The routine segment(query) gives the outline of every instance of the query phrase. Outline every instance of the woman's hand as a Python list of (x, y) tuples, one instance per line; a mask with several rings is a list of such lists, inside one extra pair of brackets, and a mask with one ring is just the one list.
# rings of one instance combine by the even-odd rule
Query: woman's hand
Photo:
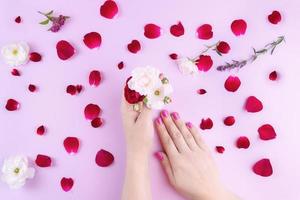
[(156, 127), (165, 153), (161, 152), (156, 152), (156, 157), (160, 160), (165, 171), (169, 179), (170, 184), (181, 194), (191, 200), (221, 200), (237, 199), (234, 195), (228, 192), (221, 183), (216, 166), (209, 152), (209, 150), (200, 136), (196, 128), (190, 122), (184, 123), (179, 117), (178, 113), (172, 113), (171, 115), (165, 110), (161, 112), (161, 116), (155, 120)]

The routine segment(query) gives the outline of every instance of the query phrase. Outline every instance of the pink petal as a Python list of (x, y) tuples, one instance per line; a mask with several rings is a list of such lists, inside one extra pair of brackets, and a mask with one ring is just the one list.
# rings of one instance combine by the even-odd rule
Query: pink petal
[(210, 129), (213, 127), (213, 121), (209, 118), (205, 119), (202, 119), (200, 124), (200, 128), (203, 130)]
[(268, 124), (265, 124), (261, 126), (258, 129), (258, 131), (260, 139), (265, 140), (270, 140), (275, 139), (277, 134), (276, 133), (272, 125)]
[(92, 127), (97, 128), (102, 126), (103, 124), (103, 119), (98, 117), (94, 119), (91, 121), (91, 123)]
[(230, 126), (234, 125), (235, 121), (235, 120), (234, 116), (228, 116), (223, 120), (225, 121), (223, 121), (226, 126)]
[(268, 158), (264, 158), (256, 162), (252, 168), (252, 169), (254, 173), (263, 177), (267, 177), (272, 175), (273, 174), (273, 170), (270, 160)]
[(101, 35), (99, 33), (95, 32), (89, 32), (91, 33), (87, 33), (84, 37), (83, 41), (87, 47), (91, 49), (98, 48), (100, 47), (102, 40)]
[(63, 177), (61, 180), (60, 184), (61, 184), (62, 189), (66, 192), (70, 191), (72, 188), (74, 184), (74, 182), (72, 178), (67, 178)]
[(278, 75), (276, 71), (274, 71), (269, 74), (269, 79), (272, 81), (276, 81), (278, 77)]
[(41, 61), (42, 57), (39, 53), (35, 52), (31, 52), (29, 56), (30, 61), (34, 62), (38, 62)]
[(197, 66), (199, 71), (203, 71), (205, 72), (209, 71), (213, 64), (213, 61), (209, 55), (200, 55), (199, 59), (196, 62)]
[(85, 118), (89, 120), (92, 120), (98, 117), (101, 111), (101, 109), (98, 105), (94, 104), (88, 104), (85, 108), (84, 110)]
[(35, 92), (37, 88), (35, 85), (31, 84), (28, 86), (28, 90), (31, 92)]
[(241, 149), (240, 148), (246, 149), (249, 148), (250, 144), (250, 143), (249, 139), (245, 136), (242, 136), (238, 138), (236, 142), (236, 143), (237, 148)]
[(14, 76), (21, 76), (20, 72), (16, 69), (12, 69), (11, 74)]
[(231, 49), (228, 43), (224, 41), (220, 41), (216, 47), (217, 51), (221, 53), (222, 54), (227, 54), (230, 50)]
[(101, 81), (101, 75), (99, 71), (95, 70), (94, 70), (90, 72), (89, 79), (89, 83), (90, 85), (95, 87), (99, 86), (99, 85)]
[(101, 167), (106, 167), (110, 165), (114, 162), (114, 156), (109, 152), (105, 150), (101, 149), (101, 150), (97, 152), (95, 160), (96, 164)]
[(79, 141), (77, 137), (69, 137), (65, 138), (65, 139), (63, 143), (65, 150), (70, 154), (76, 154), (78, 152), (79, 146)]
[(231, 29), (234, 34), (234, 35), (239, 36), (244, 35), (246, 31), (247, 27), (247, 23), (242, 19), (237, 19), (239, 20), (234, 20), (231, 25)]
[(226, 149), (222, 146), (216, 146), (215, 149), (218, 153), (223, 154), (225, 150)]
[(147, 24), (144, 28), (144, 33), (145, 37), (150, 38), (148, 39), (153, 39), (158, 38), (161, 34), (161, 28), (158, 26), (154, 24), (150, 23), (151, 24)]
[(197, 92), (198, 94), (202, 95), (207, 93), (208, 92), (204, 89), (198, 89)]
[(36, 131), (37, 134), (40, 135), (44, 135), (46, 130), (45, 131), (45, 127), (42, 125), (38, 127)]
[(118, 62), (118, 69), (120, 70), (124, 68), (124, 62), (122, 60), (119, 64)]
[(263, 105), (261, 101), (254, 96), (249, 96), (246, 101), (245, 105), (245, 109), (249, 112), (253, 113), (261, 111), (263, 109)]
[(175, 24), (170, 27), (170, 32), (173, 36), (178, 37), (183, 36), (185, 31), (183, 26), (181, 22), (177, 22), (179, 23)]
[(49, 156), (45, 155), (38, 154), (35, 161), (36, 165), (40, 167), (50, 167), (52, 162), (51, 158)]
[(207, 40), (212, 38), (213, 36), (212, 26), (209, 24), (204, 24), (200, 26), (199, 28), (198, 26), (197, 33), (199, 39)]
[(62, 60), (66, 60), (70, 58), (74, 55), (75, 51), (74, 47), (68, 42), (64, 40), (62, 40), (58, 42), (56, 46), (57, 52), (58, 57)]
[(168, 56), (173, 60), (177, 60), (178, 56), (176, 53), (173, 53)]
[(100, 8), (100, 15), (108, 19), (112, 19), (117, 15), (118, 11), (118, 6), (115, 1), (111, 0), (106, 0), (102, 6)]
[(130, 52), (135, 54), (136, 53), (139, 51), (140, 51), (141, 47), (140, 42), (137, 40), (132, 40), (131, 43), (128, 44), (127, 47)]
[(76, 89), (79, 94), (82, 90), (83, 88), (83, 86), (82, 85), (76, 85)]
[(20, 107), (19, 101), (18, 103), (16, 100), (12, 99), (8, 99), (5, 107), (8, 111), (15, 111), (19, 109)]
[(236, 92), (240, 86), (241, 84), (241, 83), (240, 79), (236, 76), (229, 76), (226, 80), (224, 84), (225, 89), (230, 92)]
[(278, 24), (281, 20), (281, 16), (280, 12), (275, 10), (276, 11), (273, 11), (269, 16), (268, 14), (268, 19), (270, 23), (274, 24)]
[(17, 23), (21, 23), (21, 21), (22, 21), (20, 16), (17, 16), (15, 19), (16, 24)]
[(68, 85), (66, 89), (66, 92), (71, 95), (75, 95), (77, 91), (76, 86), (72, 85)]

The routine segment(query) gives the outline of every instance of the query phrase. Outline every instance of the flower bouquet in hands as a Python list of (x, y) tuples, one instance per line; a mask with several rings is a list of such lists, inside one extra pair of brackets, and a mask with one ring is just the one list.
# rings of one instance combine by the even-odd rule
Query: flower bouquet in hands
[(161, 109), (165, 105), (171, 103), (171, 94), (173, 93), (173, 89), (167, 78), (155, 68), (148, 66), (146, 67), (140, 67), (133, 70), (131, 76), (127, 79), (126, 84), (124, 91), (125, 98), (128, 103), (133, 105), (133, 109), (136, 111), (140, 111), (140, 105), (145, 104), (148, 108), (153, 109)]

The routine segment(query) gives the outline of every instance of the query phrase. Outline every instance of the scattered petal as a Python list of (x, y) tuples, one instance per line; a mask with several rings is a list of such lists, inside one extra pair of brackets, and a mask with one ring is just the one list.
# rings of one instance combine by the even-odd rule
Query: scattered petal
[(197, 92), (198, 94), (202, 95), (207, 93), (208, 92), (204, 89), (198, 89)]
[(267, 177), (272, 175), (273, 174), (273, 170), (270, 160), (268, 158), (264, 158), (256, 162), (252, 168), (252, 169), (254, 173), (263, 177)]
[(20, 72), (16, 69), (12, 69), (11, 74), (14, 76), (21, 76)]
[(213, 36), (212, 26), (209, 24), (205, 24), (201, 25), (200, 28), (199, 26), (197, 30), (198, 38), (200, 39), (207, 40), (212, 38)]
[(105, 1), (103, 5), (100, 8), (100, 15), (108, 19), (113, 19), (116, 15), (118, 12), (118, 6), (115, 1), (111, 0), (106, 0), (108, 1)]
[(29, 84), (28, 89), (30, 92), (34, 92), (38, 89), (37, 88), (35, 85), (31, 84)]
[(91, 123), (92, 127), (97, 128), (102, 126), (103, 124), (103, 119), (98, 117), (94, 119), (91, 121)]
[(196, 62), (197, 66), (199, 71), (203, 71), (205, 72), (209, 70), (212, 66), (213, 65), (213, 61), (209, 55), (200, 55), (199, 59)]
[(177, 22), (179, 23), (175, 24), (170, 27), (170, 32), (173, 36), (178, 37), (183, 36), (185, 31), (183, 26), (181, 22)]
[(215, 149), (218, 153), (223, 154), (225, 150), (226, 149), (222, 146), (216, 146)]
[(65, 150), (70, 154), (76, 154), (78, 152), (79, 146), (79, 139), (76, 137), (69, 137), (65, 138), (65, 139), (63, 143)]
[(52, 162), (51, 158), (49, 156), (45, 155), (38, 154), (35, 161), (36, 165), (40, 167), (50, 167)]
[(109, 152), (105, 150), (101, 149), (101, 150), (97, 152), (95, 160), (97, 165), (101, 167), (106, 167), (112, 164), (114, 160), (114, 156)]
[(72, 178), (67, 178), (63, 177), (61, 180), (60, 184), (61, 184), (62, 189), (66, 192), (70, 191), (72, 188), (74, 184), (74, 182)]
[(239, 77), (235, 76), (229, 76), (226, 80), (224, 84), (225, 89), (230, 92), (236, 92), (240, 86), (241, 85), (241, 81), (240, 81)]
[(77, 91), (76, 86), (72, 85), (68, 85), (66, 89), (66, 92), (71, 95), (75, 95)]
[(145, 96), (141, 95), (137, 92), (135, 90), (131, 90), (128, 86), (128, 81), (133, 77), (129, 77), (126, 82), (126, 85), (124, 89), (124, 94), (125, 98), (128, 103), (133, 104), (140, 102), (144, 99)]
[(274, 24), (278, 24), (281, 20), (281, 15), (279, 11), (273, 11), (269, 16), (268, 14), (268, 19), (270, 23)]
[(45, 127), (42, 125), (38, 127), (36, 131), (37, 134), (40, 135), (44, 135), (46, 130), (45, 131)]
[(222, 54), (227, 54), (230, 50), (231, 49), (228, 43), (224, 41), (220, 41), (216, 47), (217, 51), (221, 53)]
[(83, 88), (83, 86), (82, 85), (76, 85), (76, 89), (79, 94), (82, 90)]
[(225, 121), (223, 121), (226, 126), (230, 126), (234, 125), (235, 121), (235, 120), (234, 116), (228, 116), (223, 120)]
[(90, 72), (89, 79), (89, 83), (90, 85), (95, 87), (99, 86), (100, 83), (102, 78), (101, 79), (101, 75), (99, 71), (95, 70), (94, 70)]
[(151, 24), (147, 24), (144, 28), (144, 33), (145, 37), (150, 38), (148, 39), (153, 39), (158, 38), (161, 34), (161, 28), (158, 26), (154, 24), (150, 23)]
[(237, 19), (239, 20), (234, 20), (231, 25), (231, 29), (234, 34), (234, 35), (238, 36), (243, 35), (245, 34), (247, 27), (247, 23), (242, 19)]
[(89, 104), (85, 107), (84, 111), (85, 117), (88, 120), (92, 120), (98, 117), (101, 111), (102, 111), (100, 107), (98, 105), (94, 104)]
[(19, 102), (14, 99), (8, 99), (5, 107), (8, 111), (14, 111), (18, 110), (20, 106)]
[(119, 64), (118, 62), (118, 69), (120, 70), (124, 68), (124, 62), (122, 60)]
[(62, 40), (58, 42), (56, 46), (57, 52), (58, 57), (62, 60), (66, 60), (70, 58), (74, 55), (75, 51), (74, 47), (68, 42), (64, 40)]
[(210, 129), (213, 127), (213, 121), (209, 118), (205, 119), (202, 119), (200, 124), (200, 128), (203, 130)]
[(17, 16), (15, 19), (16, 24), (17, 23), (21, 23), (21, 21), (22, 21), (20, 16)]
[(31, 52), (29, 56), (30, 61), (34, 62), (38, 62), (41, 61), (42, 57), (39, 53), (35, 52)]
[(135, 54), (136, 53), (139, 51), (140, 51), (141, 47), (140, 42), (137, 40), (132, 40), (131, 43), (128, 44), (127, 47), (130, 52)]
[(246, 149), (249, 148), (250, 144), (250, 143), (249, 139), (245, 136), (242, 136), (238, 138), (236, 142), (236, 143), (237, 148), (241, 149), (240, 148)]
[(278, 77), (278, 75), (276, 71), (274, 71), (269, 74), (269, 79), (273, 81), (276, 81)]
[(276, 133), (272, 125), (268, 124), (265, 124), (261, 126), (258, 129), (258, 131), (260, 139), (265, 140), (271, 140), (275, 138), (276, 138)]
[(177, 60), (178, 59), (178, 55), (175, 53), (173, 53), (168, 56), (173, 60)]
[(101, 35), (99, 33), (95, 32), (89, 32), (91, 33), (87, 33), (84, 37), (83, 41), (86, 46), (91, 49), (98, 48), (100, 47), (102, 40)]
[(263, 109), (263, 105), (261, 101), (254, 96), (249, 96), (246, 101), (245, 105), (245, 109), (249, 112), (253, 113), (261, 111)]

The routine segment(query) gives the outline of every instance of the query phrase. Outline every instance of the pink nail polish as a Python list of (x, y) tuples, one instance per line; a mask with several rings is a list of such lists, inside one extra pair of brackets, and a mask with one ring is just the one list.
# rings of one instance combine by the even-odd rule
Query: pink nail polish
[(186, 126), (189, 128), (192, 128), (193, 126), (194, 125), (190, 122), (186, 122)]
[(167, 117), (169, 115), (167, 110), (163, 110), (161, 113), (161, 114), (163, 117)]
[(157, 117), (159, 118), (156, 118), (155, 122), (159, 125), (163, 124), (162, 123), (162, 121), (161, 117)]
[(172, 118), (175, 120), (176, 120), (180, 119), (179, 114), (176, 112), (172, 112), (174, 113), (171, 113)]
[(161, 152), (157, 152), (154, 154), (156, 158), (160, 161), (164, 160), (163, 159), (163, 156)]

